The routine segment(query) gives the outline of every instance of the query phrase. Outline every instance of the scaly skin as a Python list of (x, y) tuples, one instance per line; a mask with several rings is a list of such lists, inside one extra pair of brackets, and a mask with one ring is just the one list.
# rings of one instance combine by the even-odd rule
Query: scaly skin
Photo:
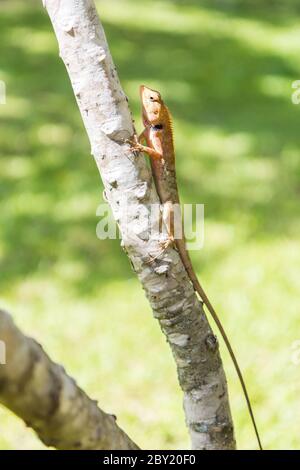
[[(262, 450), (260, 438), (245, 383), (238, 363), (229, 340), (219, 319), (217, 314), (201, 286), (194, 271), (189, 254), (187, 250), (184, 235), (180, 238), (174, 238), (174, 233), (173, 204), (179, 204), (179, 196), (176, 177), (175, 164), (175, 156), (172, 127), (170, 114), (161, 97), (160, 93), (147, 87), (142, 85), (140, 88), (140, 94), (142, 106), (142, 117), (145, 128), (139, 137), (133, 144), (133, 149), (139, 151), (147, 153), (150, 157), (152, 172), (158, 195), (163, 206), (163, 217), (167, 224), (167, 228), (169, 233), (169, 241), (163, 245), (165, 249), (170, 243), (174, 243), (177, 249), (194, 288), (208, 309), (220, 331), (233, 362), (241, 384), (255, 432), (260, 450)], [(146, 141), (146, 145), (142, 145), (142, 141)]]

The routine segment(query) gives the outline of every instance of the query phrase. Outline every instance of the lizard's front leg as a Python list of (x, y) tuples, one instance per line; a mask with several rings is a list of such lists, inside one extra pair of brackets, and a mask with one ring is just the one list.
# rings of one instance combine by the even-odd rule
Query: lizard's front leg
[(133, 139), (128, 141), (131, 145), (131, 150), (139, 152), (143, 152), (148, 154), (149, 157), (154, 158), (160, 159), (164, 157), (163, 156), (162, 153), (158, 151), (151, 147), (142, 144), (142, 142), (146, 140), (146, 134), (148, 129), (146, 127), (139, 136), (135, 135)]
[(163, 155), (159, 152), (148, 146), (142, 145), (141, 143), (137, 142), (133, 143), (131, 149), (134, 151), (142, 152), (146, 153), (152, 158), (156, 158), (160, 159), (163, 158)]

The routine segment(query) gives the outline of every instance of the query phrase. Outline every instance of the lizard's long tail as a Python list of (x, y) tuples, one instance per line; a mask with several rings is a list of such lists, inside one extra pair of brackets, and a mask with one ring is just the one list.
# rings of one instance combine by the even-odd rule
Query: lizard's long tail
[(251, 419), (255, 432), (260, 450), (263, 450), (258, 430), (255, 419), (250, 400), (241, 370), (238, 363), (235, 355), (231, 346), (230, 342), (219, 318), (198, 280), (193, 268), (191, 260), (185, 244), (185, 240), (181, 239), (176, 239), (175, 241), (179, 254), (184, 265), (195, 290), (199, 295), (209, 311), (215, 322), (222, 336), (224, 341), (232, 360), (234, 365), (241, 384), (248, 408)]

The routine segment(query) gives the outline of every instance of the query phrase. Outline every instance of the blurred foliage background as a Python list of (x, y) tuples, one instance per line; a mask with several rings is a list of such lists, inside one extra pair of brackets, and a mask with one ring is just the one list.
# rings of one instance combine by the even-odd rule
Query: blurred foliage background
[[(161, 90), (174, 116), (179, 184), (183, 202), (205, 203), (205, 245), (203, 250), (191, 253), (197, 272), (222, 319), (244, 371), (265, 447), (270, 449), (299, 448), (299, 420), (300, 367), (294, 347), (300, 336), (299, 304), (299, 279), (300, 109), (291, 103), (292, 82), (300, 78), (300, 5), (296, 0), (138, 0), (99, 0), (97, 4), (120, 77), (140, 129), (138, 85), (144, 83)], [(174, 364), (168, 348), (139, 285), (117, 241), (101, 241), (96, 238), (97, 207), (102, 201), (102, 188), (65, 69), (58, 56), (57, 44), (47, 16), (39, 1), (2, 0), (0, 8), (0, 77), (7, 85), (7, 105), (0, 105), (0, 198), (0, 305), (13, 312), (15, 320), (22, 329), (39, 340), (53, 359), (63, 364), (79, 383), (105, 410), (115, 413), (121, 426), (144, 448), (189, 448)], [(221, 343), (239, 448), (255, 448), (256, 444), (242, 393), (229, 357)], [(44, 448), (33, 432), (7, 410), (0, 408), (0, 449)]]

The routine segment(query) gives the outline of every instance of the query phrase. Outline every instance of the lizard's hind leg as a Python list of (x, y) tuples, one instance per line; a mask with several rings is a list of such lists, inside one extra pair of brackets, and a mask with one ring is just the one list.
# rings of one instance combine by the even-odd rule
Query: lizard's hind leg
[(175, 213), (173, 203), (170, 201), (168, 201), (163, 204), (162, 217), (164, 223), (167, 230), (168, 238), (166, 241), (162, 242), (162, 246), (164, 247), (165, 245), (165, 249), (169, 246), (174, 243), (175, 229)]
[(153, 263), (154, 261), (162, 256), (169, 246), (175, 245), (174, 232), (175, 234), (175, 216), (174, 209), (173, 205), (171, 201), (167, 201), (167, 202), (163, 204), (162, 215), (163, 225), (167, 231), (167, 238), (159, 242), (160, 250), (157, 255), (156, 254), (153, 258), (150, 254), (149, 264)]

